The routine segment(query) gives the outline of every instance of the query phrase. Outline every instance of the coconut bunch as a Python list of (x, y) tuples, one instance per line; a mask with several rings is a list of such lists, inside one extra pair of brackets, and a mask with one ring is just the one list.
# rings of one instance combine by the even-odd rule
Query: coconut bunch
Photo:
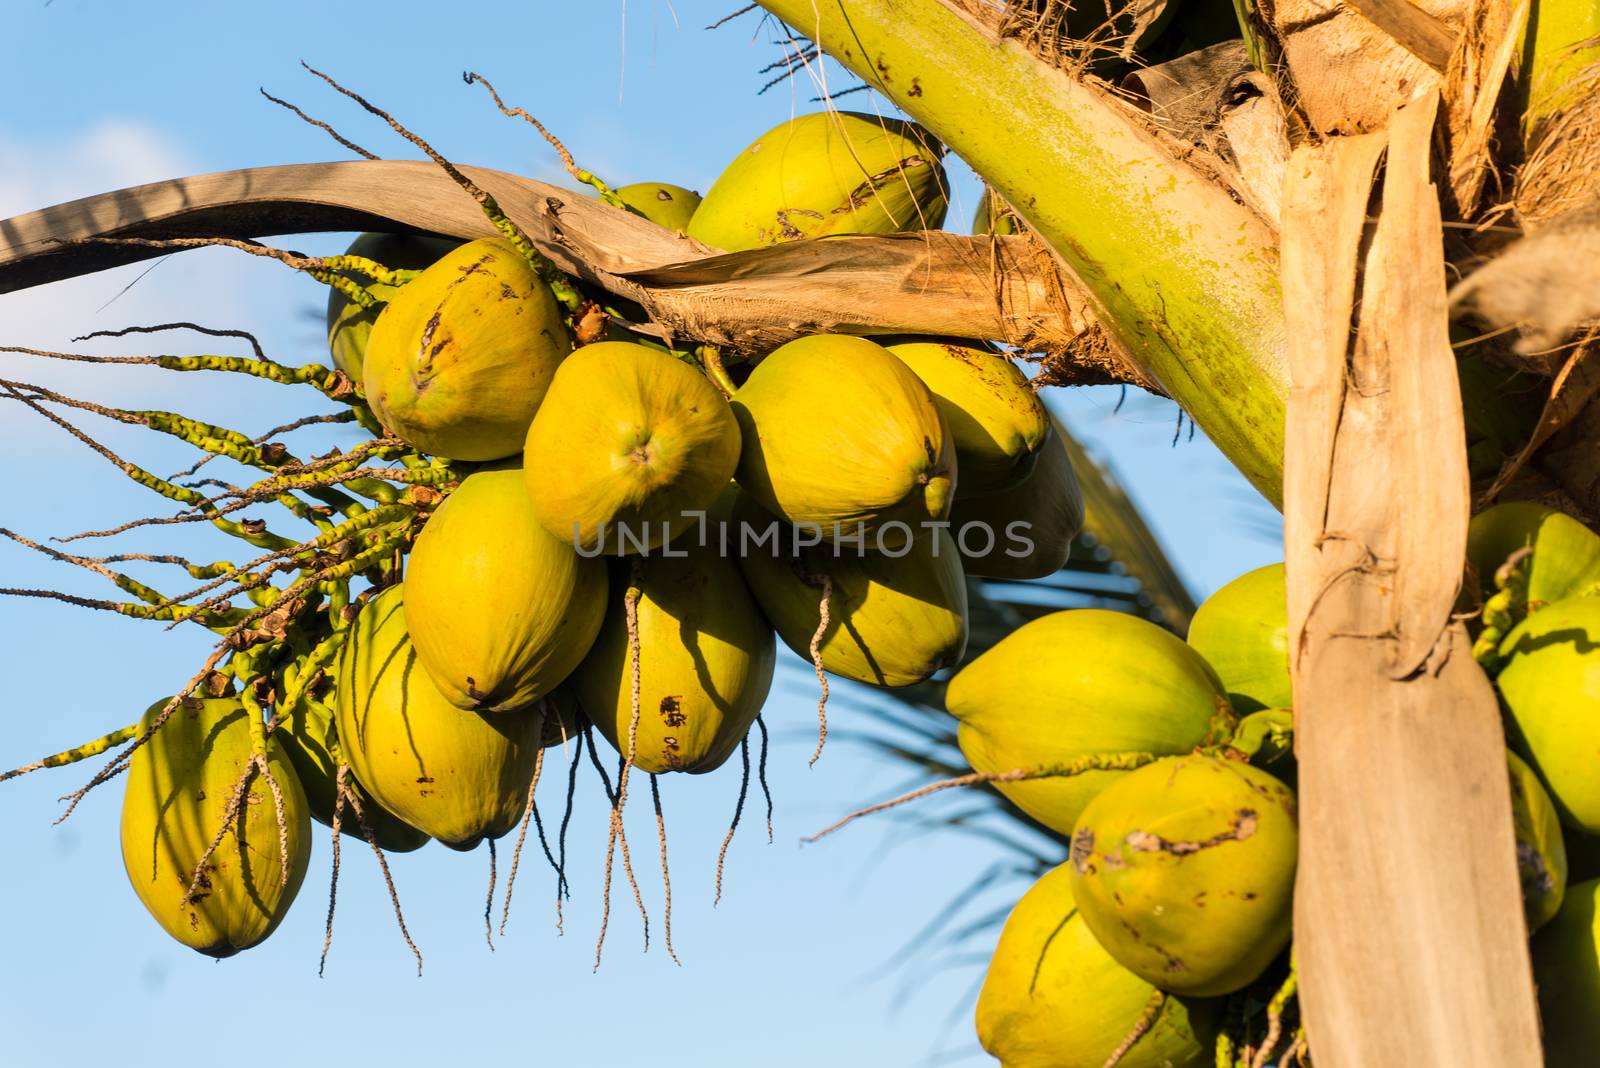
[[(144, 603), (94, 603), (126, 615), (207, 626), (221, 641), (199, 674), (132, 725), (19, 770), (72, 763), (131, 742), (76, 796), (126, 770), (122, 840), (129, 880), (150, 913), (178, 941), (219, 958), (260, 943), (281, 921), (306, 876), (313, 819), (333, 829), (336, 881), (341, 834), (359, 832), (379, 859), (435, 841), (465, 852), (496, 841), (519, 827), (518, 856), (532, 820), (565, 888), (533, 799), (549, 746), (586, 748), (612, 802), (601, 931), (608, 913), (613, 850), (634, 878), (621, 818), (634, 772), (707, 774), (747, 749), (773, 680), (778, 639), (813, 666), (819, 681), (819, 756), (830, 675), (885, 688), (913, 685), (958, 664), (966, 644), (968, 574), (1027, 579), (1059, 569), (1084, 512), (1064, 445), (1022, 371), (1000, 349), (937, 338), (804, 337), (735, 363), (709, 345), (668, 343), (539, 254), (487, 195), (479, 203), (502, 237), (463, 242), (413, 234), (362, 234), (343, 256), (313, 258), (230, 242), (301, 269), (328, 285), (328, 367), (223, 356), (132, 358), (176, 371), (226, 371), (316, 389), (340, 410), (301, 422), (357, 423), (369, 437), (314, 461), (235, 431), (164, 413), (121, 413), (266, 476), (215, 496), (121, 463), (133, 477), (267, 554), (245, 564), (185, 565), (205, 586), (173, 598), (93, 560), (46, 552), (105, 574)], [(705, 196), (654, 181), (614, 188), (574, 168), (611, 205), (733, 252), (801, 238), (936, 228), (947, 203), (939, 148), (915, 125), (832, 111), (787, 121), (743, 150)], [(300, 540), (232, 513), (273, 504), (316, 532)], [(63, 423), (45, 404), (115, 412), (15, 382), (14, 397)], [(617, 751), (614, 783), (594, 748), (596, 735)]]
[[(832, 827), (953, 785), (994, 787), (1027, 816), (1070, 841), (1070, 855), (1023, 894), (1004, 925), (979, 998), (976, 1023), (983, 1046), (1009, 1068), (1265, 1064), (1305, 1052), (1291, 948), (1297, 845), (1293, 717), (1283, 564), (1243, 574), (1199, 606), (1184, 642), (1152, 622), (1095, 608), (1060, 612), (1031, 621), (954, 674), (945, 693), (961, 749), (975, 771), (854, 814)], [(1523, 890), (1523, 923), (1530, 934), (1550, 1064), (1583, 1065), (1600, 1042), (1599, 864), (1600, 800), (1590, 757), (1600, 740), (1600, 537), (1574, 518), (1541, 504), (1511, 503), (1491, 507), (1473, 519), (1461, 609), (1476, 619), (1476, 656), (1494, 680), (1504, 714), (1515, 842), (1464, 841), (1464, 848), (1514, 850)]]

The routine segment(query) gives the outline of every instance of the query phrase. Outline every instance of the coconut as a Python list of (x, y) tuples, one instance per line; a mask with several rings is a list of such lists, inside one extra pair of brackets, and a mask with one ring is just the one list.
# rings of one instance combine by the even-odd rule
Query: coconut
[(568, 543), (550, 533), (536, 519), (520, 468), (481, 471), (470, 476), (435, 510), (415, 544), (405, 576), (405, 623), (420, 662), (439, 691), (458, 708), (497, 712), (524, 709), (552, 691), (578, 665), (593, 643), (605, 614), (607, 578), (603, 561), (583, 558)]
[(1289, 943), (1297, 852), (1296, 802), (1293, 791), (1270, 775), (1241, 761), (1198, 755), (1167, 758), (1130, 773), (1101, 792), (1084, 808), (1071, 838), (1071, 888), (1081, 917), (1108, 953), (1136, 975), (1166, 992), (1193, 996), (1216, 996), (1237, 991), (1255, 980)]
[(700, 773), (716, 769), (733, 753), (760, 711), (771, 685), (775, 658), (774, 633), (744, 585), (736, 564), (712, 546), (695, 547), (683, 555), (639, 557), (636, 588), (632, 586), (628, 562), (617, 561), (610, 607), (599, 639), (574, 675), (572, 686), (584, 713), (620, 752), (628, 754), (633, 713), (632, 666), (625, 599), (632, 588), (638, 592), (636, 611), (640, 680), (639, 720), (631, 743), (634, 766), (651, 774), (673, 771)]
[(858, 113), (829, 111), (799, 117), (773, 128), (746, 148), (719, 176), (695, 212), (687, 229), (688, 235), (719, 249), (738, 251), (800, 238), (849, 233), (880, 234), (940, 228), (949, 202), (940, 145), (917, 124)]
[(1600, 637), (1600, 599), (1583, 597), (1561, 600), (1532, 614), (1509, 633), (1499, 651), (1506, 660), (1497, 680), (1512, 748), (1531, 765), (1567, 826), (1589, 833), (1600, 833), (1600, 776), (1595, 773), (1593, 754), (1600, 749), (1600, 658), (1593, 654)]
[[(280, 723), (275, 735), (295, 769), (306, 795), (311, 818), (331, 828), (336, 804), (337, 763), (330, 753), (330, 746), (336, 739), (331, 711), (319, 702), (306, 701), (290, 716)], [(370, 797), (352, 772), (347, 771), (345, 785), (358, 799), (368, 827), (380, 848), (399, 853), (414, 851), (427, 843), (429, 836), (405, 823)], [(343, 807), (341, 826), (345, 833), (360, 834), (360, 823), (352, 807), (347, 802)]]
[(1048, 413), (1020, 370), (1003, 355), (972, 346), (936, 341), (910, 341), (887, 346), (888, 350), (914, 371), (930, 391), (952, 437), (960, 478), (958, 497), (980, 496), (1018, 485), (1032, 472), (1037, 455), (1052, 431)]
[(1242, 713), (1291, 707), (1293, 703), (1288, 661), (1286, 590), (1284, 566), (1278, 562), (1250, 571), (1223, 586), (1200, 606), (1189, 625), (1188, 643), (1202, 654), (1221, 679), (1236, 710)]
[(385, 427), (421, 451), (456, 460), (485, 461), (516, 455), (559, 363), (572, 348), (557, 303), (549, 288), (511, 244), (497, 239), (472, 241), (450, 252), (401, 289), (378, 317), (368, 342), (363, 375), (367, 399)]
[(645, 218), (668, 230), (683, 231), (688, 227), (692, 216), (702, 201), (700, 194), (680, 186), (665, 183), (645, 182), (621, 187), (615, 190), (616, 195), (633, 210)]
[[(1073, 539), (1082, 531), (1085, 517), (1084, 499), (1059, 430), (1052, 428), (1038, 452), (1032, 471), (1016, 486), (983, 496), (956, 500), (950, 512), (950, 527), (960, 547), (966, 572), (971, 575), (1016, 580), (1040, 578), (1054, 573), (1066, 565)], [(965, 486), (965, 467), (960, 468)]]
[[(399, 287), (373, 282), (358, 273), (353, 278), (382, 303), (370, 308), (356, 304), (337, 289), (329, 288), (326, 319), (329, 350), (335, 366), (359, 384), (363, 379), (364, 356), (372, 328), (384, 306), (399, 291)], [(346, 255), (362, 257), (393, 269), (421, 270), (426, 268), (461, 243), (454, 240), (406, 234), (365, 233), (358, 237), (346, 251)]]
[[(1175, 755), (1226, 737), (1234, 718), (1218, 679), (1199, 654), (1161, 627), (1125, 613), (1096, 609), (1055, 612), (1021, 626), (955, 674), (946, 690), (946, 707), (959, 720), (958, 743), (974, 770), (997, 772), (1067, 763), (1101, 754), (1132, 753)], [(1100, 791), (1126, 772), (1095, 769), (1076, 776), (995, 784), (999, 790), (1027, 814), (1058, 833), (1070, 834), (1085, 806)]]
[(1600, 592), (1600, 537), (1576, 520), (1552, 508), (1530, 502), (1512, 502), (1494, 506), (1474, 517), (1469, 527), (1468, 556), (1485, 598), (1495, 593), (1494, 573), (1519, 549), (1531, 549), (1527, 593), (1530, 609), (1577, 594)]
[(339, 658), (337, 693), (337, 723), (342, 753), (369, 794), (404, 821), (457, 850), (468, 850), (486, 838), (497, 838), (518, 824), (542, 739), (543, 715), (538, 708), (513, 713), (482, 713), (458, 709), (436, 689), (421, 666), (406, 630), (402, 586), (393, 586), (378, 594), (359, 614)]
[(739, 428), (728, 405), (710, 381), (687, 364), (663, 352), (630, 342), (604, 342), (585, 346), (564, 363), (551, 385), (547, 403), (527, 433), (524, 457), (527, 489), (539, 521), (556, 537), (589, 551), (646, 551), (666, 543), (677, 531), (694, 526), (728, 484), (740, 456)]
[(1600, 879), (1569, 886), (1558, 914), (1532, 939), (1531, 952), (1535, 981), (1538, 993), (1546, 1067), (1551, 1068), (1588, 1068), (1594, 1063), (1596, 1050), (1600, 1048), (1600, 1016), (1595, 1007), (1600, 1004), (1600, 907)]
[[(1048, 872), (1026, 892), (1007, 918), (979, 995), (976, 1014), (979, 1041), (1006, 1068), (1101, 1068), (1144, 1014), (1155, 988), (1113, 960), (1089, 930), (1074, 903), (1070, 866), (1064, 864)], [(1117, 1061), (1119, 1068), (1198, 1068), (1209, 1063), (1222, 1012), (1220, 1002), (1168, 997), (1144, 1034)]]
[(754, 598), (786, 644), (798, 655), (810, 662), (810, 647), (820, 625), (824, 574), (831, 584), (828, 625), (819, 642), (822, 668), (837, 675), (872, 685), (895, 687), (915, 684), (960, 661), (967, 640), (967, 597), (959, 552), (951, 536), (942, 529), (927, 532), (890, 552), (861, 551), (845, 545), (821, 544), (774, 519), (748, 500), (740, 499), (739, 564)]
[(1522, 887), (1524, 910), (1530, 932), (1538, 930), (1556, 914), (1563, 900), (1568, 874), (1567, 855), (1559, 817), (1551, 800), (1530, 767), (1509, 750), (1507, 756), (1512, 794), (1512, 808), (1518, 869)]
[(927, 386), (901, 361), (871, 341), (842, 335), (812, 335), (783, 345), (758, 364), (731, 402), (744, 436), (737, 472), (739, 484), (759, 504), (790, 522), (818, 528), (826, 538), (875, 531), (892, 523), (897, 540), (947, 516), (954, 491), (957, 471), (952, 437)]
[[(281, 792), (283, 807), (260, 771), (253, 775), (233, 828), (205, 858), (233, 802), (239, 778), (253, 759), (249, 714), (237, 698), (190, 698), (185, 698), (146, 744), (135, 750), (130, 761), (121, 815), (121, 846), (125, 867), (134, 891), (158, 923), (176, 940), (208, 956), (224, 958), (262, 942), (279, 925), (294, 899), (308, 869), (311, 837), (307, 799), (281, 744), (273, 737), (267, 742), (267, 765)], [(146, 729), (170, 702), (163, 700), (149, 707), (140, 725)], [(279, 819), (287, 834), (288, 872), (284, 872)], [(204, 857), (207, 865), (197, 882), (194, 873)]]

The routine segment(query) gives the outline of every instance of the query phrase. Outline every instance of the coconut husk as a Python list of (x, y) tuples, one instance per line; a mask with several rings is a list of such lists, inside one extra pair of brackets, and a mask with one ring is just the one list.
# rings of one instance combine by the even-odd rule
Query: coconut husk
[[(1301, 810), (1301, 845), (1295, 909), (1296, 950), (1306, 1027), (1324, 1068), (1401, 1064), (1488, 1064), (1533, 1068), (1543, 1064), (1521, 904), (1502, 727), (1493, 690), (1452, 612), (1464, 567), (1469, 497), (1463, 418), (1448, 328), (1441, 209), (1428, 173), (1438, 94), (1431, 91), (1382, 122), (1388, 132), (1297, 147), (1286, 192), (1283, 273), (1292, 373), (1285, 472), (1286, 557)], [(1387, 155), (1377, 225), (1367, 225), (1374, 174)], [(1472, 828), (1473, 848), (1460, 846), (1463, 827)]]
[(1446, 106), (1445, 130), (1449, 149), (1449, 180), (1457, 215), (1472, 218), (1478, 209), (1486, 180), (1497, 176), (1493, 141), (1499, 113), (1497, 105), (1522, 42), (1530, 8), (1528, 0), (1471, 0), (1464, 29), (1451, 52), (1443, 89)]
[(1450, 304), (1458, 312), (1470, 312), (1496, 330), (1517, 330), (1520, 336), (1514, 351), (1526, 357), (1552, 351), (1600, 315), (1600, 199), (1592, 203), (1546, 222), (1537, 230), (1510, 245), (1451, 289)]
[[(1529, 112), (1536, 115), (1525, 132), (1525, 160), (1517, 172), (1513, 197), (1514, 210), (1527, 228), (1536, 229), (1579, 208), (1600, 202), (1600, 63), (1595, 63), (1560, 84), (1531, 86)], [(1590, 40), (1574, 45), (1574, 52), (1591, 48), (1600, 42)]]
[(1129, 73), (1119, 87), (1167, 133), (1175, 138), (1206, 150), (1219, 164), (1220, 175), (1246, 203), (1276, 227), (1279, 218), (1284, 170), (1290, 149), (1289, 122), (1274, 81), (1254, 69), (1244, 40), (1222, 42), (1166, 63)]
[(1404, 0), (1356, 0), (1350, 4), (1330, 7), (1324, 0), (1264, 0), (1259, 6), (1280, 44), (1293, 97), (1314, 131), (1324, 134), (1351, 134), (1382, 130), (1396, 109), (1446, 69), (1456, 37), (1467, 16), (1468, 0), (1423, 0), (1417, 5)]

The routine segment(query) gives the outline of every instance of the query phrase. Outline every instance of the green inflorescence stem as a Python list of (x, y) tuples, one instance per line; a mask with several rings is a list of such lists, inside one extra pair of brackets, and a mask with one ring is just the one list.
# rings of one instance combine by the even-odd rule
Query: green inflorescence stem
[(66, 766), (100, 754), (137, 736), (140, 730), (140, 724), (136, 722), (91, 741), (20, 767), (0, 774), (0, 782), (37, 770)]
[(762, 0), (761, 5), (901, 107), (976, 169), (1060, 255), (1086, 291), (1107, 330), (1194, 419), (1220, 449), (1269, 500), (1280, 503), (1285, 412), (1288, 384), (1277, 240), (1272, 226), (1232, 198), (1223, 186), (1175, 157), (1140, 113), (1104, 89), (1070, 76), (956, 8), (952, 0)]

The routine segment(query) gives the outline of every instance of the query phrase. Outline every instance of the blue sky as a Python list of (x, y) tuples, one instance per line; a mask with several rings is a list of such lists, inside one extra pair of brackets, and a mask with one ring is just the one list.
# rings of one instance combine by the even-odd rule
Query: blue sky
[[(393, 862), (411, 928), (428, 959), (425, 978), (416, 979), (369, 855), (348, 853), (328, 978), (317, 980), (329, 847), (319, 828), (308, 883), (284, 927), (262, 947), (220, 965), (173, 944), (143, 912), (126, 884), (116, 843), (117, 786), (93, 796), (67, 824), (52, 829), (57, 797), (78, 785), (92, 764), (0, 785), (0, 1025), (7, 1064), (168, 1064), (218, 1041), (234, 1056), (255, 1056), (250, 1028), (309, 1066), (356, 1058), (407, 1066), (526, 1052), (532, 1060), (648, 1059), (655, 1065), (925, 1064), (935, 1054), (974, 1054), (968, 1002), (976, 964), (935, 971), (933, 955), (885, 978), (872, 973), (964, 883), (1001, 854), (994, 844), (962, 835), (907, 836), (886, 820), (801, 849), (798, 837), (899, 786), (902, 775), (840, 738), (808, 772), (814, 701), (809, 666), (787, 659), (769, 703), (777, 844), (768, 847), (751, 811), (730, 854), (726, 897), (711, 909), (712, 864), (738, 789), (737, 764), (707, 777), (664, 781), (673, 866), (675, 940), (685, 966), (639, 951), (639, 925), (625, 889), (616, 899), (604, 968), (590, 974), (606, 816), (593, 780), (584, 776), (572, 837), (574, 894), (564, 938), (553, 931), (552, 878), (537, 855), (525, 856), (511, 929), (491, 955), (482, 938), (486, 856), (429, 848)], [(771, 125), (817, 106), (809, 78), (756, 96), (776, 51), (750, 16), (711, 34), (700, 29), (738, 4), (642, 2), (581, 5), (292, 2), (245, 6), (154, 0), (4, 0), (8, 58), (0, 70), (0, 216), (173, 174), (342, 157), (336, 145), (256, 95), (258, 85), (301, 104), (378, 153), (406, 157), (408, 148), (298, 69), (303, 57), (390, 108), (455, 159), (562, 181), (555, 158), (526, 126), (501, 118), (459, 74), (475, 68), (558, 132), (584, 165), (618, 183), (649, 179), (707, 188), (723, 162)], [(40, 602), (0, 599), (1, 766), (10, 767), (120, 726), (192, 673), (205, 637)], [(277, 265), (210, 250), (168, 259), (130, 288), (139, 267), (0, 298), (0, 340), (60, 348), (85, 330), (183, 318), (251, 329), (288, 362), (320, 358), (320, 289)], [(1202, 438), (1173, 440), (1175, 409), (1146, 399), (1114, 412), (1115, 390), (1087, 390), (1052, 400), (1122, 474), (1199, 595), (1278, 554), (1259, 526), (1270, 513)], [(81, 446), (22, 412), (0, 409), (0, 452), (10, 463), (0, 525), (36, 537), (104, 526), (163, 509)], [(0, 356), (0, 377), (32, 379), (125, 407), (173, 407), (256, 433), (304, 411), (308, 395), (142, 369), (42, 366)], [(43, 586), (104, 595), (91, 577), (0, 545), (0, 586)], [(104, 441), (157, 471), (177, 470), (190, 457), (119, 426), (94, 426)], [(648, 805), (630, 809), (635, 855), (658, 928), (661, 894)], [(123, 550), (185, 551), (208, 560), (234, 551), (223, 539), (149, 532), (128, 536)], [(953, 228), (970, 218), (976, 184), (959, 169)], [(343, 236), (284, 241), (309, 252), (336, 250)], [(560, 775), (547, 775), (542, 806), (559, 808)], [(156, 352), (147, 340), (82, 351)], [(864, 718), (839, 702), (833, 721), (844, 728)], [(305, 449), (328, 449), (337, 435), (310, 433)], [(926, 980), (908, 1001), (896, 996), (907, 979)], [(174, 337), (168, 351), (204, 351)], [(989, 903), (1020, 895), (1017, 883)]]

